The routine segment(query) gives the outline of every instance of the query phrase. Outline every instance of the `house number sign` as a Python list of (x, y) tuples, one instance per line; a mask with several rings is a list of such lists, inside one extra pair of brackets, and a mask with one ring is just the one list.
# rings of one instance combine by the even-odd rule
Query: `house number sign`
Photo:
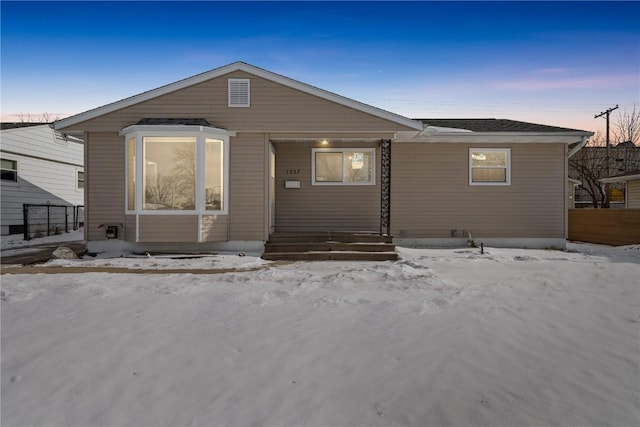
[(296, 175), (300, 174), (300, 169), (286, 169), (286, 174), (289, 175)]

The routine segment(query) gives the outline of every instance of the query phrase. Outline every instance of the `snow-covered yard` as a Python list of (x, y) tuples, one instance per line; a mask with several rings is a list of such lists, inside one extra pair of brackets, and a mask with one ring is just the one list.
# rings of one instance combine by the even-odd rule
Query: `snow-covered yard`
[(88, 272), (80, 274), (6, 274), (2, 276), (2, 426), (326, 426), (635, 426), (640, 425), (640, 246), (616, 248), (571, 244), (569, 252), (486, 248), (483, 256), (478, 249), (400, 249), (400, 262), (308, 262), (275, 265), (251, 256), (223, 255), (195, 259), (145, 258), (107, 258), (51, 262), (40, 269), (64, 266), (143, 268), (233, 268), (237, 270), (218, 274), (117, 274)]

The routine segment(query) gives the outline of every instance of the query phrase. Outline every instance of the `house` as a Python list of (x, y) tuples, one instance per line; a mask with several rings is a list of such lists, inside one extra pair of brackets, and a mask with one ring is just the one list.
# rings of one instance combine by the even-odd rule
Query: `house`
[(242, 62), (237, 62), (55, 122), (56, 131), (84, 136), (86, 144), (86, 173), (87, 204), (85, 232), (89, 250), (188, 250), (260, 249), (273, 233), (300, 233), (352, 231), (393, 235), (397, 245), (464, 245), (471, 237), (486, 244), (528, 247), (564, 247), (567, 227), (567, 159), (585, 145), (591, 132), (507, 120), (485, 119), (452, 120), (436, 119), (412, 120)]
[(575, 198), (576, 188), (577, 188), (581, 185), (581, 181), (572, 178), (568, 178), (568, 194), (567, 207), (568, 209), (572, 209), (576, 207), (575, 204)]
[(601, 179), (612, 176), (616, 176), (640, 169), (640, 147), (635, 145), (631, 140), (609, 146), (586, 146), (569, 160), (569, 177), (579, 180), (580, 186), (576, 188), (575, 197), (575, 208), (582, 208), (601, 207), (606, 204), (607, 191), (610, 208), (625, 208), (625, 197), (624, 184), (616, 181), (607, 182), (607, 190), (602, 186)]
[(24, 233), (23, 204), (40, 204), (74, 206), (84, 205), (84, 145), (81, 139), (53, 130), (49, 124), (35, 123), (2, 123), (0, 133), (1, 181), (1, 235)]
[(640, 209), (640, 170), (637, 170), (602, 179), (599, 181), (604, 184), (609, 183), (623, 183), (625, 187), (624, 189), (625, 199), (625, 208), (632, 209)]

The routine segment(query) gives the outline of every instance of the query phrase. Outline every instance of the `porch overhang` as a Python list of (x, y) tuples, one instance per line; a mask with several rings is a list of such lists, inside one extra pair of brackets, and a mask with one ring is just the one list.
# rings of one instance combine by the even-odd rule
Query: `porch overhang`
[(357, 142), (372, 143), (384, 140), (393, 139), (395, 136), (395, 132), (322, 132), (289, 133), (270, 133), (269, 138), (270, 142), (309, 142), (322, 144), (325, 143), (348, 143)]

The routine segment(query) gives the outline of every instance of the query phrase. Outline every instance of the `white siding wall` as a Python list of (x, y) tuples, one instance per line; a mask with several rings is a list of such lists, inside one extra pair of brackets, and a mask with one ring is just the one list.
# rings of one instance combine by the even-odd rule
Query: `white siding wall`
[(17, 161), (18, 181), (14, 182), (1, 180), (1, 225), (3, 235), (8, 234), (9, 225), (23, 225), (23, 203), (41, 204), (46, 203), (68, 205), (84, 205), (84, 191), (77, 188), (77, 171), (83, 171), (83, 158), (84, 144), (66, 140), (56, 135), (48, 125), (1, 130), (1, 158)]

